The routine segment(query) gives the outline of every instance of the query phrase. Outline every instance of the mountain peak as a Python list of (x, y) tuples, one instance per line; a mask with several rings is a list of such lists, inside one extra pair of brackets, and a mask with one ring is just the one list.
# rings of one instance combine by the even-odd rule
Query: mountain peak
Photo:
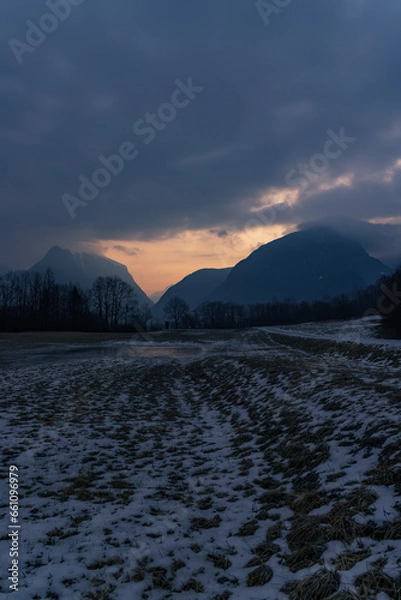
[(307, 229), (294, 232), (260, 247), (249, 256), (236, 265), (223, 283), (209, 299), (213, 300), (228, 301), (244, 304), (261, 303), (289, 300), (293, 302), (310, 301), (328, 299), (341, 294), (350, 294), (373, 283), (384, 273), (389, 272), (388, 268), (378, 260), (370, 256), (359, 242), (345, 237), (328, 226), (319, 225)]
[(58, 255), (65, 254), (72, 255), (72, 253), (71, 251), (60, 247), (61, 246), (55, 245), (48, 250), (48, 251), (45, 256), (52, 255)]
[(83, 252), (72, 253), (70, 250), (64, 249), (57, 245), (51, 247), (42, 260), (31, 267), (30, 271), (38, 271), (42, 272), (49, 268), (53, 271), (57, 282), (62, 283), (72, 283), (77, 284), (85, 288), (89, 288), (98, 276), (116, 276), (131, 285), (135, 290), (139, 304), (154, 305), (131, 276), (126, 266), (116, 261), (103, 256), (92, 253)]

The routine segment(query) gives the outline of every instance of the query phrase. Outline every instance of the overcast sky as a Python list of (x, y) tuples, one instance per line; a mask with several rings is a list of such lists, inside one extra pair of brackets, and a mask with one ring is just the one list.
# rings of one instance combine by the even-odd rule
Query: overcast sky
[[(273, 3), (242, 0), (112, 0), (47, 0), (3, 0), (0, 7), (1, 57), (1, 179), (0, 262), (14, 268), (30, 267), (54, 244), (73, 249), (98, 251), (127, 264), (136, 281), (149, 293), (167, 286), (196, 268), (230, 266), (259, 245), (295, 229), (299, 223), (338, 215), (389, 225), (364, 232), (366, 245), (380, 257), (397, 252), (401, 218), (401, 35), (401, 3), (391, 0), (294, 0), (279, 10)], [(108, 166), (115, 173), (99, 172), (100, 159), (119, 153), (124, 157)], [(80, 175), (98, 185), (80, 193)]]

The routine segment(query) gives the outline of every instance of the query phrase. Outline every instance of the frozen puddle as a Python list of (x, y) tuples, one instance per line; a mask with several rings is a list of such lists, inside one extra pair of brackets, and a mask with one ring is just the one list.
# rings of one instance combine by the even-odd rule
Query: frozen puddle
[[(164, 345), (148, 344), (150, 345), (138, 345), (132, 346), (126, 350), (127, 355), (132, 352), (135, 356), (150, 358), (157, 358), (161, 357), (166, 358), (183, 359), (192, 358), (203, 355), (206, 351), (204, 347), (198, 346), (191, 346), (175, 345), (171, 344), (162, 346)], [(120, 354), (124, 355), (124, 351), (120, 350)]]
[(121, 358), (126, 359), (130, 357), (181, 359), (181, 360), (195, 358), (204, 354), (206, 349), (200, 345), (144, 343), (135, 344), (129, 342), (125, 343), (113, 344), (83, 345), (77, 346), (61, 345), (49, 346), (40, 349), (18, 350), (3, 354), (2, 358), (11, 363), (16, 362), (24, 364), (37, 364), (60, 363), (85, 360), (92, 360), (109, 358), (112, 359)]

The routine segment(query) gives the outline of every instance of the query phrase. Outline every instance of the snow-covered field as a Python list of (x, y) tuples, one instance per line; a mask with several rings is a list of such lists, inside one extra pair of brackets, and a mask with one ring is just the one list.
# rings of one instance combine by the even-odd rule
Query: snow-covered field
[[(367, 320), (350, 324), (306, 325), (288, 328), (266, 328), (237, 332), (191, 332), (157, 334), (152, 341), (115, 343), (113, 352), (70, 352), (71, 346), (57, 356), (57, 343), (48, 353), (31, 348), (31, 361), (23, 347), (9, 354), (0, 343), (2, 477), (0, 485), (1, 524), (0, 543), (0, 598), (30, 599), (155, 600), (169, 599), (248, 600), (401, 599), (401, 343), (378, 344), (371, 337), (372, 323)], [(19, 592), (11, 592), (8, 579), (10, 565), (9, 465), (18, 467), (19, 505), (18, 562)]]

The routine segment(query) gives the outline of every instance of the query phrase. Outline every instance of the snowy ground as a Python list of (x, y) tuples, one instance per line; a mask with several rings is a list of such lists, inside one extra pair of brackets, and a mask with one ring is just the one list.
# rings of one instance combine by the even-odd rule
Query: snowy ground
[[(344, 335), (349, 325), (333, 324), (251, 330), (243, 332), (203, 332), (156, 335), (153, 342), (118, 342), (116, 352), (66, 353), (52, 362), (43, 348), (30, 363), (23, 348), (9, 358), (0, 345), (2, 476), (0, 487), (1, 524), (0, 545), (0, 598), (32, 599), (153, 600), (171, 599), (240, 600), (401, 599), (401, 545), (401, 343), (378, 344), (371, 338), (371, 325), (366, 320), (352, 324), (352, 335)], [(19, 496), (19, 592), (10, 592), (7, 569), (11, 566), (8, 503), (8, 471), (11, 464), (18, 466)]]

